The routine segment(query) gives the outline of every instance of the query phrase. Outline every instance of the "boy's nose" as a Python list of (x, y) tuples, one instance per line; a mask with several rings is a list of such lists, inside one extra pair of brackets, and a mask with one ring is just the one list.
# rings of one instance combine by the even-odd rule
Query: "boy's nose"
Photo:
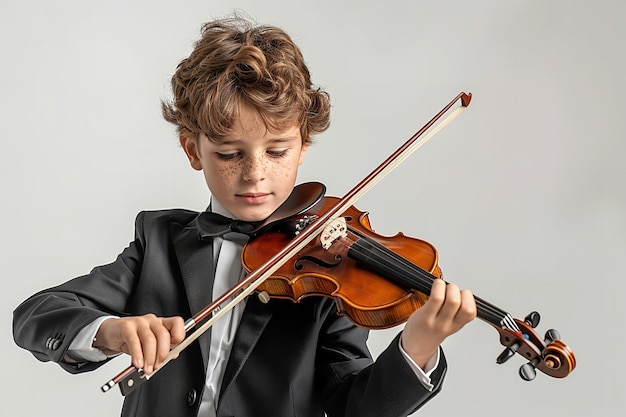
[(250, 157), (245, 160), (244, 164), (243, 177), (244, 181), (249, 182), (257, 182), (263, 180), (265, 177), (265, 164), (262, 158), (258, 157)]

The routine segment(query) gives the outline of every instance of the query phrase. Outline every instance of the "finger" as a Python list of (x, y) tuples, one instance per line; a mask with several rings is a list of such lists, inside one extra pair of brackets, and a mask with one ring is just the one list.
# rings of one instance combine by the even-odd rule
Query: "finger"
[(469, 290), (462, 290), (461, 293), (461, 305), (458, 312), (457, 316), (457, 320), (463, 325), (474, 319), (477, 315), (477, 308), (475, 300), (473, 293)]
[(122, 347), (122, 351), (124, 351), (130, 355), (132, 364), (138, 369), (144, 368), (144, 358), (142, 349), (142, 345), (140, 339), (135, 330), (132, 330), (122, 337), (125, 343)]
[(163, 319), (163, 325), (168, 329), (170, 336), (170, 343), (172, 348), (181, 343), (185, 339), (186, 333), (184, 326), (184, 320), (180, 317), (169, 317)]
[(154, 369), (156, 359), (157, 351), (157, 339), (152, 330), (149, 326), (143, 326), (138, 332), (139, 339), (140, 339), (144, 365), (143, 369), (146, 374), (151, 374)]
[[(186, 335), (186, 331), (184, 327), (184, 321), (181, 317), (178, 316), (174, 317), (165, 318), (163, 321), (164, 326), (168, 329), (170, 336), (170, 353), (167, 355), (171, 354), (171, 350), (178, 345), (185, 339)], [(172, 359), (177, 359), (179, 355), (177, 354), (172, 357)]]
[(158, 369), (169, 353), (171, 348), (171, 337), (170, 332), (166, 326), (165, 328), (163, 321), (158, 321), (153, 324), (152, 330), (156, 340), (156, 348), (155, 369)]
[(461, 294), (459, 288), (454, 284), (448, 284), (445, 289), (445, 299), (440, 309), (438, 318), (443, 322), (452, 322), (456, 317), (458, 313), (459, 308), (461, 304)]
[(445, 299), (446, 285), (445, 281), (439, 279), (435, 279), (432, 284), (431, 289), (428, 300), (420, 309), (426, 313), (434, 316), (439, 314), (439, 312), (444, 303)]

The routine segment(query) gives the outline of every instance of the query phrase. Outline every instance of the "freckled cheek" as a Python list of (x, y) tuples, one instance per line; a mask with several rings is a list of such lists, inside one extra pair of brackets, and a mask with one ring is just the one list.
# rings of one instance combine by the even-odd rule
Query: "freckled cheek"
[(216, 169), (216, 175), (223, 180), (227, 181), (232, 180), (237, 178), (241, 171), (241, 164), (234, 164), (232, 165), (228, 165), (222, 166)]
[(297, 175), (299, 158), (292, 158), (287, 161), (283, 161), (286, 163), (278, 164), (276, 169), (278, 170), (277, 175), (285, 179), (289, 179), (289, 180), (293, 178)]
[(281, 179), (289, 179), (292, 175), (292, 169), (290, 164), (275, 164), (268, 166), (266, 171), (268, 174), (270, 176)]
[(287, 179), (290, 179), (296, 176), (297, 170), (297, 166), (292, 168), (293, 167), (286, 168), (282, 171), (284, 171), (283, 177)]

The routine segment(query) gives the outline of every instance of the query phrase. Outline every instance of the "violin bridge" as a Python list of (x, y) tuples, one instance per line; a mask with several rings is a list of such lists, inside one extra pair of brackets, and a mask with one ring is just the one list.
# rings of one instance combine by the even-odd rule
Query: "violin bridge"
[(327, 251), (333, 243), (338, 239), (347, 236), (347, 226), (346, 221), (344, 217), (340, 217), (331, 221), (323, 230), (320, 235), (320, 239), (322, 246)]

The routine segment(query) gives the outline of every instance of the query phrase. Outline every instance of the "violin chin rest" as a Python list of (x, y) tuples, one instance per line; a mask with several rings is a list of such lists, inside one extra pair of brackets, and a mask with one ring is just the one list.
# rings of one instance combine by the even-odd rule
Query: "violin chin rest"
[(265, 231), (270, 229), (277, 224), (283, 222), (287, 219), (296, 216), (305, 212), (318, 203), (324, 197), (326, 190), (326, 186), (318, 182), (305, 182), (294, 187), (293, 191), (287, 199), (267, 218), (258, 224), (250, 234), (257, 235)]

